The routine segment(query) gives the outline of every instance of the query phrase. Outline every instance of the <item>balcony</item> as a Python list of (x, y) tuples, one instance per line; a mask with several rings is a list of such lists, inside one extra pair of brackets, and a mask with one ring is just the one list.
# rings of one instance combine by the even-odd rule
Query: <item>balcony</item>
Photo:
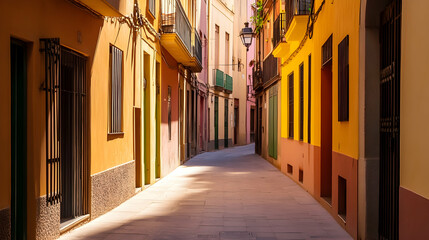
[(310, 13), (311, 9), (311, 0), (287, 0), (286, 11), (286, 32), (285, 36), (287, 42), (294, 41), (300, 41), (305, 33), (307, 25), (308, 17)]
[(202, 70), (202, 45), (200, 37), (196, 29), (194, 27), (192, 42), (192, 60), (190, 66), (191, 70), (194, 72), (201, 72)]
[(185, 66), (192, 67), (193, 63), (192, 44), (192, 28), (190, 23), (187, 17), (179, 0), (162, 0), (162, 18), (161, 28), (162, 26), (161, 44), (175, 59), (177, 62), (181, 63)]
[(214, 89), (218, 91), (224, 91), (224, 92), (229, 94), (232, 93), (233, 89), (233, 79), (230, 75), (226, 74), (222, 71), (218, 69), (213, 69), (213, 71)]
[(252, 68), (252, 72), (253, 88), (254, 91), (259, 90), (260, 87), (262, 87), (262, 72), (260, 68), (260, 64), (259, 63), (255, 63), (257, 64)]
[(284, 41), (284, 36), (286, 32), (286, 14), (284, 13), (280, 13), (276, 20), (274, 21), (273, 28), (273, 43), (274, 49), (279, 43)]
[(264, 86), (268, 85), (272, 82), (276, 80), (276, 77), (277, 79), (279, 75), (278, 68), (278, 59), (276, 58), (271, 54), (264, 60), (263, 65), (263, 84)]
[(121, 17), (126, 14), (125, 13), (126, 6), (125, 5), (125, 1), (117, 0), (75, 0), (76, 3), (83, 6), (88, 8), (103, 16), (114, 17)]

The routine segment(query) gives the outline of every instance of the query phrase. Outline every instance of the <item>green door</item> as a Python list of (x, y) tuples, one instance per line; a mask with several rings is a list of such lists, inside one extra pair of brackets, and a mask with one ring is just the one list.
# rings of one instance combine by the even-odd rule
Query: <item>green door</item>
[(228, 146), (228, 99), (225, 99), (225, 103), (224, 120), (224, 129), (225, 127), (224, 136), (224, 147), (227, 148)]
[(218, 126), (219, 114), (218, 116), (219, 111), (218, 106), (219, 108), (218, 100), (219, 102), (218, 97), (215, 97), (214, 110), (214, 131), (215, 137), (214, 135), (215, 145), (215, 149), (219, 149), (218, 136)]
[(278, 121), (278, 104), (277, 87), (275, 86), (270, 90), (269, 95), (270, 93), (269, 100), (269, 112), (268, 139), (269, 143), (268, 144), (269, 149), (268, 147), (269, 156), (273, 158), (277, 159), (277, 143)]
[(12, 39), (11, 42), (11, 125), (11, 168), (12, 172), (11, 191), (11, 235), (12, 239), (27, 239), (26, 225), (27, 195), (26, 193), (27, 189), (26, 182), (27, 178), (26, 149), (26, 130), (27, 118), (26, 114), (27, 108), (26, 103), (27, 99), (26, 90), (27, 92), (26, 57), (26, 48), (25, 43)]

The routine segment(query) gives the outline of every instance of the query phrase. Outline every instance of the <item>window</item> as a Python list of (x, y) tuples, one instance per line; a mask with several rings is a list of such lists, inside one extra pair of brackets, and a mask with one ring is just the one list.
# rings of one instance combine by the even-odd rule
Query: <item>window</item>
[(311, 141), (311, 53), (308, 57), (308, 142), (310, 145)]
[(289, 81), (289, 88), (288, 92), (289, 100), (289, 115), (288, 119), (289, 131), (289, 138), (293, 139), (294, 137), (294, 81), (294, 75), (295, 74), (291, 73), (288, 78), (289, 78), (288, 83)]
[(340, 176), (338, 176), (338, 215), (345, 221), (346, 221), (347, 207), (347, 180), (344, 178)]
[(110, 56), (111, 74), (110, 97), (110, 126), (109, 133), (122, 133), (122, 86), (123, 54), (122, 50), (112, 45), (110, 47)]
[(293, 175), (293, 166), (289, 164), (287, 164), (287, 173)]
[(304, 64), (302, 63), (299, 67), (299, 102), (300, 100), (299, 107), (299, 140), (302, 141), (303, 141), (304, 135), (303, 129), (304, 129), (304, 96), (303, 97), (304, 89)]
[(215, 25), (215, 68), (218, 69), (219, 69), (219, 26), (217, 25)]
[(338, 46), (338, 121), (349, 121), (349, 36), (346, 36)]
[(171, 140), (171, 86), (168, 86), (167, 103), (168, 101), (168, 128), (169, 140)]
[(155, 18), (156, 16), (156, 5), (155, 0), (148, 0), (148, 9), (151, 15)]

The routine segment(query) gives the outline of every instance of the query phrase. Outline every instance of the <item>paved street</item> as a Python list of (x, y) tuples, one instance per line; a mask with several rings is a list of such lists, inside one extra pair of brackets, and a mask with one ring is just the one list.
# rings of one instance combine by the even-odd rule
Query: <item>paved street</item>
[(260, 157), (254, 154), (254, 145), (248, 145), (219, 151), (201, 154), (192, 159), (169, 175), (155, 184), (124, 203), (112, 211), (85, 225), (69, 233), (63, 235), (61, 239), (120, 239), (127, 240), (137, 239), (206, 240), (227, 240), (231, 239), (256, 240), (311, 239), (352, 239), (315, 200), (299, 186)]

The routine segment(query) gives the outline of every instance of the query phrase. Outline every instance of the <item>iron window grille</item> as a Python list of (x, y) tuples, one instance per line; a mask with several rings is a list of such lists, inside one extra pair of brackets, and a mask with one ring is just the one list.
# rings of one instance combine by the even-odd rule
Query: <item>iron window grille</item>
[(322, 66), (323, 66), (331, 60), (332, 60), (332, 35), (330, 35), (330, 36), (324, 44), (323, 43), (322, 50)]
[(148, 0), (148, 9), (151, 15), (155, 18), (156, 18), (156, 1), (154, 0)]
[(111, 64), (110, 68), (111, 72), (110, 99), (110, 124), (109, 133), (122, 133), (122, 90), (123, 68), (123, 52), (118, 48), (112, 45), (110, 47), (110, 64)]

